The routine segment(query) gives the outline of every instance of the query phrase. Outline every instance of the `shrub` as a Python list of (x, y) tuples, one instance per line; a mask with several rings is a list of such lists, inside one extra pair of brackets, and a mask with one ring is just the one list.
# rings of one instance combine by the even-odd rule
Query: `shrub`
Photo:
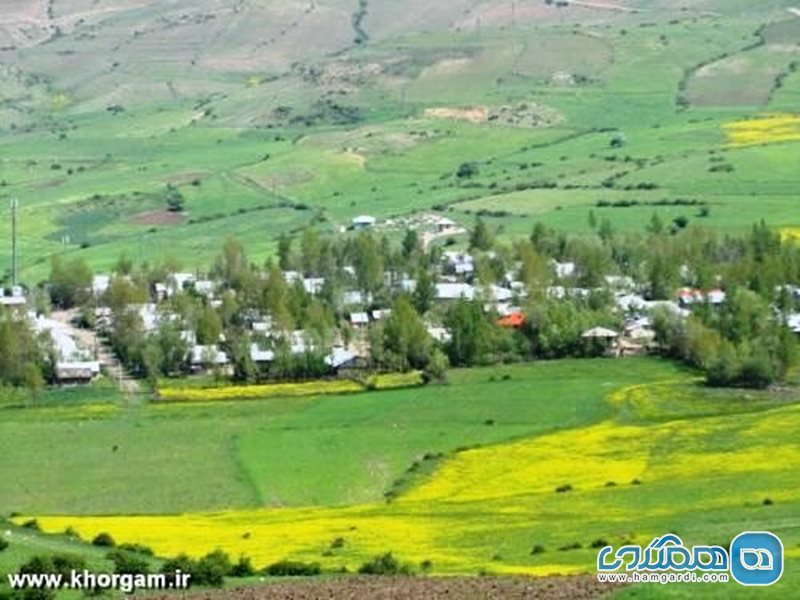
[(266, 575), (276, 577), (282, 577), (315, 576), (321, 574), (321, 566), (317, 563), (305, 563), (297, 561), (283, 560), (268, 566), (264, 571)]
[(116, 545), (115, 541), (111, 535), (105, 532), (101, 532), (91, 541), (92, 545), (100, 547), (113, 547)]
[(221, 550), (215, 550), (197, 561), (196, 569), (192, 576), (199, 585), (206, 585), (214, 587), (221, 587), (224, 583), (224, 577), (233, 569), (228, 555)]
[(420, 569), (424, 572), (428, 572), (432, 570), (433, 566), (433, 564), (431, 560), (423, 560), (420, 564)]
[(556, 493), (565, 493), (573, 490), (571, 484), (567, 484), (559, 486), (555, 489)]
[(605, 539), (599, 538), (595, 540), (590, 544), (590, 548), (596, 549), (600, 549), (610, 545)]
[(115, 549), (107, 554), (106, 558), (115, 564), (115, 573), (119, 574), (142, 575), (148, 574), (150, 569), (149, 564), (141, 555), (119, 549)]
[(560, 551), (568, 551), (580, 549), (583, 548), (581, 544), (577, 542), (573, 542), (562, 546), (557, 549)]
[(31, 519), (29, 520), (24, 522), (22, 525), (23, 528), (39, 531), (41, 530), (40, 526), (37, 520), (35, 519)]
[(391, 552), (377, 556), (361, 565), (358, 570), (358, 574), (373, 575), (407, 575), (411, 572), (409, 566), (401, 563), (395, 558)]
[(200, 584), (196, 580), (194, 576), (196, 572), (196, 562), (191, 559), (184, 553), (174, 558), (166, 560), (161, 566), (160, 573), (167, 575), (167, 584), (175, 584), (175, 573), (179, 571), (190, 575), (189, 585)]
[(774, 504), (774, 502), (769, 498), (765, 498), (762, 504), (765, 506), (770, 506)]
[(149, 556), (154, 556), (154, 551), (148, 546), (136, 543), (123, 543), (118, 546), (119, 549), (129, 552)]
[(3, 538), (0, 538), (0, 552), (1, 552), (7, 549), (9, 545), (8, 541)]
[(231, 568), (228, 574), (232, 577), (240, 578), (245, 577), (250, 577), (256, 574), (256, 570), (253, 566), (250, 558), (246, 556), (241, 556), (238, 560)]
[[(345, 546), (345, 541), (343, 537), (337, 537), (331, 542), (330, 547), (330, 548), (335, 549), (341, 548)], [(413, 464), (418, 465), (418, 462)]]
[(535, 544), (537, 545), (534, 545), (530, 553), (531, 555), (535, 555), (544, 553), (546, 550), (544, 546), (540, 544)]

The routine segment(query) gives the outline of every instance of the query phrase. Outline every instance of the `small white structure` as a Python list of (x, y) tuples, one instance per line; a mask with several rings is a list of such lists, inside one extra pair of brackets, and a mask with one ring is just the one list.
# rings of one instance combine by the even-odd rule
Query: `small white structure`
[(617, 338), (619, 334), (615, 331), (604, 327), (595, 327), (584, 332), (581, 337), (585, 339), (593, 339), (612, 340)]
[(438, 283), (436, 286), (436, 299), (440, 301), (457, 301), (461, 299), (472, 300), (475, 298), (476, 294), (474, 286), (466, 283)]
[(561, 279), (571, 277), (575, 275), (577, 268), (575, 262), (565, 262), (563, 263), (553, 260), (552, 263), (553, 268), (557, 277)]
[(190, 354), (190, 362), (193, 368), (201, 368), (209, 365), (218, 367), (228, 365), (229, 361), (227, 354), (215, 346), (200, 345), (196, 345), (192, 347)]
[(800, 334), (800, 313), (796, 313), (789, 316), (787, 323), (788, 327), (796, 334)]
[(369, 317), (368, 313), (364, 312), (356, 312), (350, 314), (350, 323), (355, 327), (366, 327), (369, 323)]
[(352, 225), (353, 229), (358, 230), (362, 230), (371, 228), (375, 226), (377, 222), (377, 218), (367, 215), (361, 215), (356, 217), (352, 221)]
[(94, 275), (92, 281), (92, 293), (95, 298), (102, 296), (108, 290), (110, 286), (111, 278), (109, 275), (104, 275)]

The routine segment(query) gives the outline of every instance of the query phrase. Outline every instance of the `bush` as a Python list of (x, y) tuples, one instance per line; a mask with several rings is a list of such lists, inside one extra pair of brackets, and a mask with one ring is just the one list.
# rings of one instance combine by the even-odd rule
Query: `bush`
[(232, 566), (228, 574), (232, 577), (240, 578), (245, 577), (250, 577), (256, 574), (256, 570), (253, 566), (250, 558), (245, 556), (240, 556), (239, 560)]
[(740, 383), (745, 387), (757, 389), (766, 389), (774, 380), (776, 375), (772, 366), (767, 356), (755, 355), (745, 360), (742, 364), (740, 374)]
[(92, 541), (92, 545), (100, 547), (115, 547), (116, 543), (112, 536), (106, 532), (102, 532), (97, 535)]
[(565, 484), (560, 486), (555, 489), (556, 493), (565, 493), (571, 491), (572, 491), (573, 487), (569, 484)]
[(22, 527), (28, 529), (36, 530), (37, 531), (41, 531), (40, 525), (36, 519), (30, 519), (22, 524)]
[(372, 575), (408, 575), (411, 571), (408, 565), (401, 564), (390, 551), (362, 564), (358, 571), (359, 574)]
[(8, 541), (3, 538), (0, 538), (0, 552), (1, 552), (7, 549), (9, 545)]
[(568, 551), (580, 549), (583, 548), (581, 544), (577, 542), (573, 542), (559, 547), (559, 551)]
[(595, 540), (589, 545), (593, 549), (600, 549), (610, 545), (605, 539), (600, 538)]
[(530, 553), (531, 555), (535, 555), (544, 553), (546, 550), (544, 546), (540, 544), (535, 544), (537, 545), (534, 545)]
[(118, 546), (119, 549), (122, 550), (147, 556), (154, 556), (154, 551), (149, 547), (141, 544), (135, 543), (123, 543)]
[(321, 566), (317, 563), (305, 563), (297, 561), (283, 560), (270, 565), (263, 571), (266, 575), (274, 577), (291, 577), (314, 576), (321, 574)]
[[(330, 547), (332, 549), (336, 549), (344, 547), (345, 543), (345, 541), (343, 537), (337, 537), (331, 542)], [(414, 465), (419, 465), (415, 461)]]
[(115, 573), (119, 574), (142, 575), (148, 574), (150, 570), (150, 565), (141, 555), (123, 550), (117, 549), (107, 553), (107, 559), (114, 563), (115, 567)]
[(173, 585), (176, 583), (175, 574), (178, 571), (189, 574), (191, 576), (189, 580), (189, 585), (200, 584), (195, 578), (196, 568), (196, 562), (184, 554), (182, 554), (174, 558), (165, 561), (160, 569), (160, 573), (167, 575), (167, 585)]
[(196, 569), (192, 576), (199, 585), (207, 585), (213, 587), (221, 587), (224, 583), (224, 578), (233, 569), (228, 555), (224, 552), (220, 550), (215, 550), (197, 561)]

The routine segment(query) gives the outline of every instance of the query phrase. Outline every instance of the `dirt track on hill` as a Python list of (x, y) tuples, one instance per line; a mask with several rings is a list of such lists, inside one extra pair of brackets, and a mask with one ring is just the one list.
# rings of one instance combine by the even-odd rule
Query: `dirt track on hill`
[(193, 600), (352, 600), (409, 600), (426, 599), (481, 600), (519, 600), (523, 599), (554, 600), (566, 599), (577, 600), (586, 600), (606, 597), (618, 587), (610, 584), (599, 584), (593, 576), (527, 578), (523, 577), (446, 577), (437, 578), (427, 577), (348, 577), (290, 582), (283, 581), (251, 587), (228, 590), (206, 590), (162, 597), (173, 600), (177, 597)]

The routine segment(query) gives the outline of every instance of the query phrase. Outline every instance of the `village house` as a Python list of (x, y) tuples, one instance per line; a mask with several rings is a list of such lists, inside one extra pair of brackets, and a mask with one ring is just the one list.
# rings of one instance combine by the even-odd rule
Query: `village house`
[(374, 217), (366, 215), (361, 215), (356, 217), (352, 221), (352, 228), (355, 230), (364, 230), (369, 229), (375, 226), (378, 220)]

